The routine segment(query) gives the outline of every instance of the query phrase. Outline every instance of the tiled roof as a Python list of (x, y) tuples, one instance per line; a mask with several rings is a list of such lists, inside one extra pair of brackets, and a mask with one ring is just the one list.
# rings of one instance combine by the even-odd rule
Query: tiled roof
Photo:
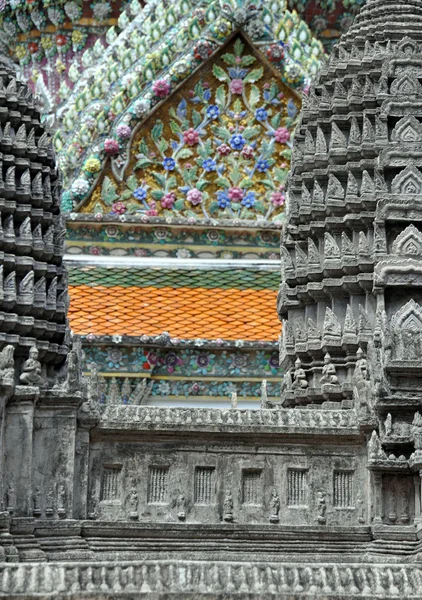
[(145, 269), (84, 269), (70, 269), (70, 284), (69, 291), (71, 300), (69, 314), (72, 330), (77, 334), (116, 335), (157, 335), (167, 330), (171, 337), (186, 339), (196, 338), (255, 341), (273, 341), (277, 339), (280, 326), (276, 311), (276, 279), (278, 284), (279, 276), (277, 272), (253, 272), (242, 269), (230, 271), (180, 271)]
[(139, 287), (169, 287), (212, 288), (230, 289), (234, 288), (241, 289), (266, 289), (277, 290), (280, 282), (280, 274), (278, 270), (272, 271), (256, 271), (249, 269), (217, 270), (148, 268), (144, 269), (107, 268), (87, 266), (68, 269), (70, 285), (106, 286)]

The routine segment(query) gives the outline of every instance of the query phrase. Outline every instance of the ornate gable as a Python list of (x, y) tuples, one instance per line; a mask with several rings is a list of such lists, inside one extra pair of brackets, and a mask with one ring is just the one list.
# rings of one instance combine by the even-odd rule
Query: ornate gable
[(275, 219), (284, 211), (284, 183), (290, 165), (291, 139), (300, 107), (299, 95), (280, 80), (279, 74), (242, 34), (237, 34), (180, 87), (145, 120), (136, 126), (127, 149), (126, 160), (119, 156), (108, 160), (89, 198), (80, 205), (82, 212), (126, 212), (151, 216), (208, 218)]

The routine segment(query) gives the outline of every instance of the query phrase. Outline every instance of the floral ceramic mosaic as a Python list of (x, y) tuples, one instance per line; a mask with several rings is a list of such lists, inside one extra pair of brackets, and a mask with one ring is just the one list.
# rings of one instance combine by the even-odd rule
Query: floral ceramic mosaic
[[(209, 82), (197, 77), (187, 83), (177, 96), (182, 98), (175, 105), (172, 97), (161, 108), (158, 114), (142, 124), (135, 133), (128, 153), (131, 158), (127, 167), (116, 169), (98, 181), (91, 198), (81, 210), (96, 213), (106, 211), (122, 214), (126, 212), (155, 216), (183, 216), (207, 219), (211, 217), (249, 219), (259, 216), (266, 220), (281, 218), (285, 201), (284, 186), (290, 162), (291, 139), (300, 107), (300, 100), (288, 87), (281, 84), (268, 67), (263, 66), (241, 38), (238, 38), (216, 56), (209, 74)], [(89, 158), (85, 164), (88, 168), (92, 164), (98, 165), (98, 158)]]
[[(283, 201), (282, 174), (271, 173), (277, 189), (271, 189), (272, 199), (260, 197), (259, 192), (239, 185), (241, 180), (221, 182), (219, 198), (205, 188), (204, 177), (197, 188), (194, 184), (200, 169), (215, 179), (225, 179), (233, 153), (239, 153), (254, 175), (265, 174), (272, 166), (273, 154), (264, 143), (267, 132), (272, 131), (272, 141), (287, 150), (301, 98), (292, 91), (304, 90), (318, 70), (323, 48), (296, 14), (287, 11), (283, 0), (260, 2), (199, 2), (193, 7), (188, 0), (179, 0), (168, 7), (161, 2), (149, 3), (112, 42), (104, 55), (80, 80), (60, 113), (62, 128), (56, 132), (54, 143), (58, 151), (67, 189), (63, 195), (63, 209), (94, 210), (119, 214), (137, 209), (147, 218), (165, 211), (201, 218), (212, 212), (223, 217), (260, 215), (264, 219), (281, 212)], [(154, 159), (148, 146), (133, 145), (137, 125), (171, 96), (174, 111), (172, 136), (166, 129), (167, 121), (152, 128), (151, 135), (161, 160), (154, 172), (159, 176), (143, 185), (142, 173), (127, 173), (126, 167), (138, 153), (137, 169), (146, 168), (145, 160)], [(230, 40), (231, 34), (240, 27), (253, 40), (254, 48), (245, 52), (231, 48), (225, 52), (230, 63), (220, 64), (211, 72), (215, 57)], [(199, 70), (203, 72), (184, 99), (177, 92), (178, 86)], [(193, 155), (189, 161), (188, 151), (200, 149), (204, 156)], [(177, 180), (182, 168), (191, 171), (183, 176), (184, 182)], [(166, 194), (157, 198), (165, 178)], [(176, 156), (174, 143), (178, 144), (183, 156)], [(218, 164), (214, 145), (219, 140)], [(127, 183), (126, 190), (119, 189), (123, 178)], [(271, 71), (274, 82), (270, 81), (266, 71)], [(272, 67), (260, 64), (265, 59)], [(225, 145), (231, 150), (224, 155)], [(226, 173), (218, 172), (224, 165)], [(288, 154), (284, 161), (288, 167)]]

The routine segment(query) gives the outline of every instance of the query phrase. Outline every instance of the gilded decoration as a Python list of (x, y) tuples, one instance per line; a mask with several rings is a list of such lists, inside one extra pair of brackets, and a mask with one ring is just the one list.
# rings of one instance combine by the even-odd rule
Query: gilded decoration
[(110, 160), (82, 211), (95, 213), (138, 214), (150, 216), (209, 218), (228, 218), (278, 220), (283, 216), (285, 199), (284, 184), (290, 166), (291, 140), (300, 107), (300, 96), (280, 80), (280, 76), (242, 35), (238, 34), (184, 84), (145, 121), (135, 129), (128, 151), (128, 161), (122, 165), (122, 161)]

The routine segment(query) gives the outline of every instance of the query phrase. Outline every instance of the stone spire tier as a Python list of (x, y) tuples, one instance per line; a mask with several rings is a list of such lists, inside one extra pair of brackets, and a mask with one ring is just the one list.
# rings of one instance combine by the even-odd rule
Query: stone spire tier
[(420, 144), (422, 129), (422, 46), (422, 1), (399, 2), (374, 0), (365, 6), (348, 34), (343, 37), (304, 102), (302, 120), (297, 129), (289, 189), (289, 212), (281, 247), (284, 264), (278, 309), (284, 324), (282, 342), (282, 361), (287, 370), (283, 388), (285, 405), (333, 402), (355, 403), (366, 420), (375, 412), (389, 412), (391, 406), (406, 405), (403, 428), (409, 430), (420, 389), (422, 326), (422, 229), (421, 225), (422, 155)]
[(19, 82), (5, 60), (0, 58), (0, 289), (0, 344), (13, 346), (18, 366), (27, 358), (31, 347), (36, 347), (42, 367), (42, 379), (49, 376), (49, 365), (63, 363), (68, 349), (65, 343), (67, 303), (68, 303), (66, 274), (62, 262), (65, 228), (59, 212), (60, 182), (49, 134), (40, 124), (39, 113), (31, 93), (26, 84)]

